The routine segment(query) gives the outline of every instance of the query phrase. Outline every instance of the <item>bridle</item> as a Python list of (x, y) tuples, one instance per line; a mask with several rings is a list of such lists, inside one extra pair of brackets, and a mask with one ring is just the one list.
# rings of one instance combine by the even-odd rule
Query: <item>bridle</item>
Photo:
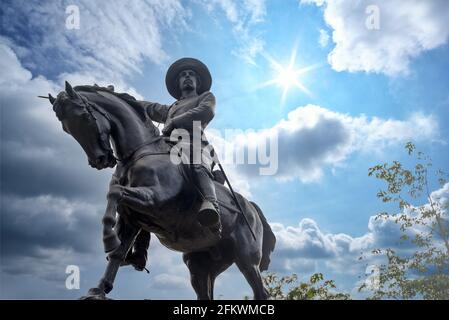
[(117, 161), (122, 161), (117, 158), (110, 146), (109, 140), (109, 136), (100, 128), (99, 122), (94, 112), (94, 111), (102, 116), (111, 124), (111, 120), (108, 114), (103, 110), (96, 104), (90, 101), (86, 98), (79, 94), (79, 96), (82, 101), (84, 105), (85, 109), (89, 115), (94, 121), (97, 132), (100, 138), (101, 145), (106, 151), (110, 152), (110, 155)]
[[(110, 124), (111, 122), (110, 116), (101, 108), (95, 103), (89, 100), (81, 95), (79, 95), (85, 106), (86, 110), (94, 120), (96, 125), (97, 131), (99, 134), (102, 145), (106, 150), (110, 151), (112, 156), (117, 162), (121, 162), (123, 166), (129, 166), (137, 160), (149, 155), (154, 155), (169, 154), (169, 151), (154, 152), (145, 152), (141, 154), (137, 152), (146, 146), (151, 144), (163, 138), (162, 136), (153, 137), (144, 142), (140, 144), (123, 157), (119, 158), (118, 156), (114, 155), (113, 151), (110, 147), (107, 135), (100, 128), (98, 124), (98, 120), (93, 111), (97, 112), (99, 114), (105, 118)], [(135, 156), (137, 153), (137, 157)]]
[[(96, 131), (99, 137), (101, 147), (107, 152), (109, 152), (109, 154), (115, 161), (119, 161), (118, 160), (110, 146), (108, 136), (100, 127), (99, 122), (94, 112), (94, 111), (102, 116), (111, 124), (111, 120), (108, 114), (105, 112), (94, 103), (90, 101), (86, 98), (80, 94), (76, 96), (83, 102), (81, 103), (73, 101), (73, 97), (72, 97), (65, 92), (65, 96), (59, 97), (53, 105), (53, 109), (55, 112), (58, 119), (62, 122), (67, 116), (63, 110), (61, 110), (61, 103), (58, 99), (63, 99), (63, 103), (68, 100), (82, 108), (85, 113), (83, 114), (88, 115), (88, 120), (94, 123)], [(63, 130), (67, 132), (67, 131), (63, 124)]]
[[(82, 107), (93, 121), (103, 149), (110, 153), (110, 154), (115, 161), (121, 163), (123, 167), (128, 167), (137, 160), (149, 155), (156, 155), (169, 154), (171, 151), (151, 152), (146, 152), (139, 154), (139, 150), (163, 138), (163, 136), (159, 136), (153, 137), (144, 142), (140, 144), (123, 157), (121, 158), (114, 154), (114, 151), (110, 148), (109, 137), (101, 128), (99, 124), (99, 120), (95, 114), (95, 112), (102, 116), (110, 123), (112, 123), (111, 119), (108, 113), (107, 113), (95, 103), (91, 101), (79, 93), (78, 96), (82, 102)], [(63, 120), (63, 115), (59, 115), (59, 120)]]

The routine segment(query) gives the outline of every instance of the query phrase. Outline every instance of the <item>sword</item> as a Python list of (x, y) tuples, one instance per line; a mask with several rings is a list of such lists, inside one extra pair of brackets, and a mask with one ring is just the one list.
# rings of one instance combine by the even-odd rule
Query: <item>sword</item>
[(47, 95), (49, 96), (42, 96), (40, 95), (36, 97), (40, 98), (47, 99), (49, 100), (51, 104), (55, 104), (54, 103), (56, 99), (57, 98), (55, 98), (50, 94)]
[[(232, 194), (233, 198), (237, 205), (239, 210), (245, 221), (253, 237), (254, 241), (256, 241), (256, 237), (253, 230), (252, 229), (246, 216), (244, 213), (242, 208), (231, 185), (223, 168), (220, 162), (219, 161), (217, 155), (216, 157), (217, 163), (221, 172), (222, 172), (226, 182)], [(216, 156), (216, 153), (214, 149), (214, 153)]]

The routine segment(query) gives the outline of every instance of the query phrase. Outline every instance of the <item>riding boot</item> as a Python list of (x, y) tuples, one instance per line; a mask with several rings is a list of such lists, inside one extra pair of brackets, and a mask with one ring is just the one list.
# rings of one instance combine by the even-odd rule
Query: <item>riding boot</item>
[(198, 187), (200, 195), (202, 198), (202, 202), (199, 209), (198, 214), (198, 220), (200, 224), (204, 226), (209, 227), (211, 231), (221, 236), (221, 230), (220, 211), (217, 199), (215, 190), (215, 186), (211, 175), (205, 167), (201, 165), (192, 165), (192, 172), (193, 170), (196, 186)]
[(150, 233), (144, 230), (141, 230), (136, 238), (135, 243), (134, 241), (133, 247), (128, 253), (126, 257), (124, 265), (130, 264), (138, 271), (143, 271), (145, 268), (147, 260), (147, 253), (149, 246), (151, 237)]

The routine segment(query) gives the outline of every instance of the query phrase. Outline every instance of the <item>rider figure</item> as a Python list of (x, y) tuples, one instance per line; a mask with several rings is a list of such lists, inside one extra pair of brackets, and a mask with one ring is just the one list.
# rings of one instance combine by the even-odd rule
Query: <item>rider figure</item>
[[(208, 152), (204, 152), (209, 145), (206, 139), (202, 138), (200, 150), (195, 150), (193, 143), (193, 131), (198, 130), (202, 133), (214, 116), (215, 110), (215, 97), (210, 91), (212, 80), (209, 70), (201, 61), (191, 58), (182, 58), (171, 65), (166, 74), (166, 86), (169, 92), (177, 101), (170, 106), (151, 102), (139, 101), (152, 120), (165, 124), (162, 134), (169, 137), (174, 129), (183, 129), (190, 133), (190, 152), (201, 152), (199, 163), (190, 163), (191, 171), (194, 177), (194, 181), (202, 201), (198, 214), (198, 220), (200, 224), (208, 228), (219, 236), (221, 235), (221, 225), (218, 205), (212, 173), (213, 156)], [(150, 234), (142, 230), (136, 239), (133, 249), (125, 260), (139, 270), (144, 270), (150, 238)]]

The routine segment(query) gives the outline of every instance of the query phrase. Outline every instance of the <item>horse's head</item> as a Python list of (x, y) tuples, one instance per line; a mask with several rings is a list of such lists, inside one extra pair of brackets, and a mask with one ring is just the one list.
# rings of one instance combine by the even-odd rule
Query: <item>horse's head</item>
[(49, 94), (49, 98), (58, 119), (61, 121), (63, 130), (75, 138), (85, 152), (88, 158), (89, 165), (99, 170), (109, 167), (115, 167), (116, 161), (109, 140), (111, 128), (107, 115), (103, 113), (98, 109), (84, 97), (75, 91), (67, 81), (65, 84), (65, 91), (60, 92), (56, 99)]

